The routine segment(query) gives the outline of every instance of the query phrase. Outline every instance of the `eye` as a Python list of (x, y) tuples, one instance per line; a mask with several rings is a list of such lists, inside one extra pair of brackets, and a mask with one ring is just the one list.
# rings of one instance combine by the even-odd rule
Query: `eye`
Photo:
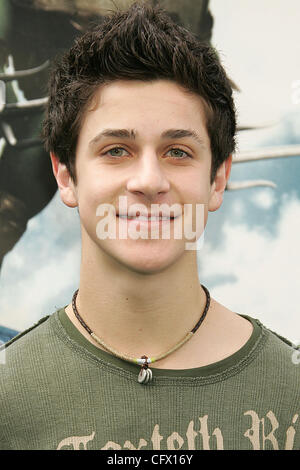
[(186, 152), (179, 148), (172, 148), (166, 153), (173, 152), (173, 153), (174, 156), (171, 158), (179, 159), (192, 158), (190, 154)]
[[(107, 154), (110, 157), (121, 157), (125, 155), (122, 155), (122, 151), (129, 153), (123, 148), (121, 147), (115, 147), (110, 149), (104, 153), (102, 154), (106, 156)], [(112, 152), (115, 154), (110, 154), (110, 152)]]

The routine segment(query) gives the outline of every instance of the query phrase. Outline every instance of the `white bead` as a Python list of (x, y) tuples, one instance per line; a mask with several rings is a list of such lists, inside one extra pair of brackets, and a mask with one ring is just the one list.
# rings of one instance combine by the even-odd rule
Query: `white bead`
[(146, 369), (142, 368), (138, 376), (138, 382), (142, 384), (146, 384), (150, 381), (152, 380), (152, 372), (150, 368)]
[(146, 359), (139, 358), (138, 360), (137, 358), (137, 363), (141, 365), (145, 363), (146, 361)]
[(143, 367), (140, 371), (140, 372), (138, 376), (138, 382), (141, 383), (145, 383), (146, 380), (148, 376), (147, 372)]

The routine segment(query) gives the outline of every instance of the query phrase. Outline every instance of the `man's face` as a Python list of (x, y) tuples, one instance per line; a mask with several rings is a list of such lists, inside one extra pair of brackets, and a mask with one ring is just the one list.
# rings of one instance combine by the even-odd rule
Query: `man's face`
[[(74, 205), (78, 205), (81, 223), (83, 249), (96, 257), (98, 252), (107, 255), (110, 260), (128, 269), (138, 272), (148, 273), (161, 271), (182, 259), (187, 253), (186, 242), (195, 241), (201, 234), (206, 223), (208, 210), (216, 210), (214, 199), (214, 185), (210, 186), (211, 155), (209, 138), (206, 130), (203, 104), (198, 96), (185, 93), (179, 85), (166, 80), (145, 83), (140, 81), (117, 81), (99, 88), (92, 106), (87, 112), (80, 132), (76, 153), (76, 166), (77, 184), (71, 188), (74, 199)], [(154, 214), (156, 204), (165, 204), (164, 208), (174, 206), (172, 211), (163, 210), (159, 213), (176, 217), (176, 219), (154, 220), (132, 220), (126, 217), (132, 208), (135, 215), (140, 216), (133, 204), (142, 205), (140, 214)], [(101, 237), (99, 222), (109, 215), (96, 209), (104, 204), (116, 209), (109, 220), (115, 222), (116, 237), (108, 238)], [(192, 225), (190, 229), (198, 232), (194, 240), (186, 239), (182, 228), (180, 238), (174, 236), (175, 225), (189, 223), (184, 211), (188, 204), (192, 210)], [(196, 228), (196, 203), (202, 224)], [(168, 223), (171, 235), (164, 239), (162, 235)], [(191, 135), (184, 136), (183, 132), (174, 134), (175, 130), (188, 131)], [(132, 233), (144, 234), (138, 238), (132, 237)], [(121, 207), (121, 195), (126, 205)]]

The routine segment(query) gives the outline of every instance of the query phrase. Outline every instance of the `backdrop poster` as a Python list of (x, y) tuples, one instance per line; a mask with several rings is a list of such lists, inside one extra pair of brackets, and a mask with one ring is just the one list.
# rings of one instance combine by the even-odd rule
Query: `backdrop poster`
[[(199, 278), (209, 289), (214, 298), (235, 312), (252, 315), (273, 330), (295, 342), (300, 341), (300, 186), (300, 32), (297, 20), (300, 16), (299, 0), (244, 0), (240, 3), (236, 0), (160, 0), (172, 18), (191, 30), (204, 41), (210, 41), (216, 48), (236, 88), (235, 95), (239, 122), (238, 151), (234, 157), (232, 171), (222, 207), (216, 212), (210, 213), (202, 244), (198, 251)], [(0, 339), (5, 340), (36, 322), (42, 317), (69, 303), (79, 280), (80, 250), (80, 228), (77, 210), (65, 207), (60, 200), (49, 157), (44, 150), (39, 135), (46, 95), (46, 85), (51, 64), (55, 56), (70, 46), (74, 39), (83, 33), (91, 21), (98, 23), (109, 9), (126, 8), (132, 1), (125, 0), (1, 0), (0, 7), (0, 304)]]

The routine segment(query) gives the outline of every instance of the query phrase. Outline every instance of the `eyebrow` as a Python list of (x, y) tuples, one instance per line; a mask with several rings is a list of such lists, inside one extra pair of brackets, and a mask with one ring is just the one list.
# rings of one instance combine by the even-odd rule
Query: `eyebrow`
[[(135, 140), (137, 136), (137, 132), (133, 129), (105, 129), (99, 133), (89, 142), (89, 146), (93, 146), (99, 143), (103, 138), (108, 137), (123, 138), (133, 140)], [(161, 138), (166, 139), (180, 139), (188, 137), (193, 138), (200, 146), (205, 146), (205, 143), (200, 137), (196, 131), (188, 129), (168, 129), (161, 134)]]
[(197, 143), (203, 146), (205, 144), (196, 131), (188, 129), (169, 129), (161, 134), (161, 137), (164, 138), (179, 139), (187, 137), (193, 138)]

